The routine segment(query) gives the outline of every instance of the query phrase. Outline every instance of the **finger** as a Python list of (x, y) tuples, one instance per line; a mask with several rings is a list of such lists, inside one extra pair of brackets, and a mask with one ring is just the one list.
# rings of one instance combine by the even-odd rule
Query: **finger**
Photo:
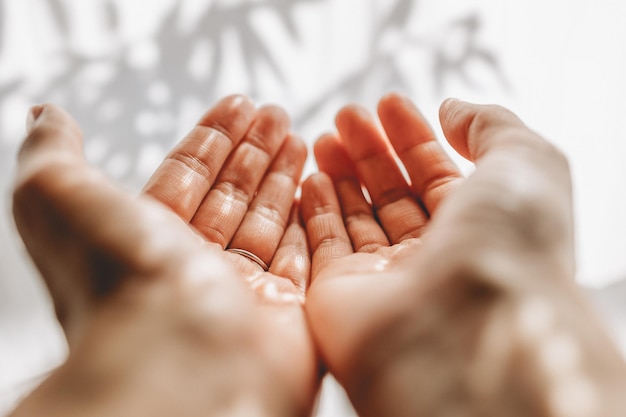
[(191, 221), (192, 225), (196, 227), (209, 241), (220, 244), (223, 248), (227, 247), (248, 210), (248, 206), (257, 192), (257, 188), (270, 164), (288, 136), (289, 118), (283, 110), (274, 106), (267, 106), (258, 110), (252, 125), (243, 140), (230, 156), (224, 165), (212, 188), (202, 202)]
[[(439, 114), (442, 128), (447, 140), (459, 154), (479, 165), (485, 165), (488, 159), (492, 166), (497, 164), (503, 170), (499, 173), (493, 172), (494, 179), (502, 181), (513, 181), (520, 185), (520, 181), (506, 177), (506, 172), (513, 172), (521, 165), (525, 165), (519, 169), (531, 169), (536, 176), (541, 175), (544, 183), (558, 182), (562, 185), (570, 184), (569, 166), (563, 154), (551, 144), (527, 127), (515, 114), (501, 106), (473, 104), (450, 98), (442, 104)], [(570, 189), (567, 185), (564, 189)]]
[(414, 193), (421, 199), (429, 213), (433, 213), (444, 197), (461, 182), (462, 175), (437, 140), (434, 133), (416, 107), (408, 99), (396, 94), (391, 94), (384, 97), (379, 103), (378, 112), (381, 122), (390, 141), (396, 153), (402, 162), (411, 181), (411, 187)]
[(342, 219), (341, 210), (331, 179), (325, 173), (319, 173), (311, 176), (302, 184), (301, 211), (308, 238), (311, 255), (311, 278), (315, 278), (320, 270), (333, 261), (354, 252)]
[(190, 133), (172, 150), (147, 183), (143, 192), (155, 198), (169, 207), (187, 222), (191, 219), (214, 182), (227, 157), (240, 141), (250, 126), (254, 117), (254, 106), (250, 99), (244, 96), (234, 95), (222, 100), (206, 113)]
[(533, 166), (538, 169), (549, 178), (553, 178), (551, 174), (559, 174), (557, 178), (563, 179), (563, 173), (569, 179), (569, 171), (567, 162), (562, 153), (539, 135), (529, 129), (515, 114), (503, 107), (494, 105), (480, 105), (463, 102), (455, 99), (447, 99), (440, 108), (440, 119), (445, 136), (456, 151), (466, 158), (478, 164), (484, 163), (482, 159), (500, 160), (506, 162), (518, 162)]
[(291, 280), (301, 294), (304, 295), (308, 286), (311, 267), (311, 261), (306, 232), (300, 217), (300, 211), (298, 202), (294, 202), (287, 227), (274, 257), (269, 271), (277, 276), (284, 277)]
[[(18, 230), (34, 262), (45, 280), (51, 295), (59, 321), (66, 328), (69, 317), (75, 317), (78, 313), (73, 311), (77, 305), (88, 305), (87, 301), (89, 289), (86, 283), (76, 282), (66, 272), (58, 269), (58, 261), (65, 258), (67, 253), (76, 253), (75, 244), (67, 233), (70, 229), (66, 225), (68, 221), (66, 211), (58, 207), (67, 195), (66, 187), (58, 187), (59, 180), (68, 177), (68, 171), (75, 174), (74, 178), (84, 179), (87, 170), (82, 151), (83, 141), (82, 134), (76, 122), (62, 109), (50, 104), (34, 107), (28, 112), (27, 123), (28, 133), (21, 146), (18, 156), (17, 175), (13, 198), (13, 213)], [(69, 212), (70, 216), (80, 213)]]
[[(524, 125), (518, 117), (506, 109), (499, 106), (476, 105), (455, 100), (447, 100), (441, 106), (440, 117), (444, 134), (453, 147), (461, 154), (477, 164), (477, 170), (455, 196), (463, 201), (463, 210), (473, 213), (472, 225), (478, 229), (490, 230), (490, 234), (482, 239), (483, 246), (487, 244), (488, 237), (493, 235), (493, 246), (503, 248), (502, 233), (497, 233), (499, 228), (504, 228), (507, 236), (515, 238), (509, 240), (541, 252), (542, 257), (547, 259), (547, 248), (556, 248), (569, 257), (570, 262), (573, 258), (573, 218), (571, 196), (571, 182), (567, 160), (557, 149)], [(461, 208), (451, 203), (447, 211), (460, 212)]]
[(229, 245), (232, 248), (244, 249), (257, 255), (269, 266), (271, 261), (285, 231), (296, 190), (298, 186), (307, 154), (306, 145), (300, 138), (290, 135), (283, 145), (267, 173), (240, 226)]
[(377, 215), (390, 242), (394, 244), (413, 237), (419, 237), (427, 221), (427, 217), (405, 180), (396, 162), (388, 142), (379, 130), (372, 118), (366, 110), (357, 106), (347, 106), (337, 114), (336, 122), (341, 139), (356, 167), (358, 174), (369, 193)]
[(344, 147), (336, 136), (331, 134), (322, 136), (315, 144), (314, 151), (319, 170), (329, 175), (333, 182), (340, 204), (346, 229), (350, 237), (355, 252), (373, 252), (382, 246), (389, 246), (386, 235), (376, 220), (371, 206), (366, 199), (363, 194), (359, 178), (353, 163)]
[[(147, 258), (138, 255), (137, 248), (143, 248), (138, 252), (155, 254), (153, 260), (161, 260), (163, 250), (147, 250), (147, 231), (154, 231), (150, 221), (156, 218), (149, 209), (140, 207), (136, 199), (114, 187), (105, 177), (85, 163), (82, 151), (82, 136), (78, 127), (71, 117), (61, 109), (52, 105), (44, 105), (37, 111), (38, 117), (30, 122), (31, 130), (21, 148), (18, 166), (18, 178), (14, 189), (13, 210), (16, 225), (33, 260), (48, 285), (59, 319), (66, 330), (76, 318), (82, 319), (93, 298), (104, 294), (114, 288), (123, 274), (139, 274), (141, 266), (154, 267), (154, 262), (140, 263)], [(157, 242), (176, 240), (182, 251), (193, 237), (170, 232), (157, 232)]]
[(18, 155), (18, 180), (25, 180), (39, 169), (55, 163), (75, 164), (79, 165), (84, 163), (82, 133), (74, 120), (62, 109), (51, 104), (33, 107), (27, 114), (27, 125), (28, 133), (21, 146)]
[[(88, 249), (82, 247), (86, 240), (95, 241), (104, 249), (118, 246), (117, 261), (133, 265), (137, 259), (138, 241), (147, 238), (142, 228), (153, 229), (145, 226), (156, 219), (145, 216), (160, 206), (149, 204), (150, 208), (144, 207), (145, 200), (139, 201), (116, 187), (103, 175), (86, 164), (82, 151), (82, 136), (76, 123), (66, 112), (55, 106), (47, 104), (43, 106), (20, 150), (18, 165), (18, 177), (15, 184), (13, 206), (17, 224), (26, 243), (41, 252), (47, 251), (57, 253), (59, 257), (49, 256), (55, 262), (60, 259), (75, 258), (75, 254)], [(185, 226), (185, 236), (196, 245), (197, 241)], [(65, 245), (71, 245), (76, 251), (68, 251)], [(122, 238), (132, 236), (138, 240)]]

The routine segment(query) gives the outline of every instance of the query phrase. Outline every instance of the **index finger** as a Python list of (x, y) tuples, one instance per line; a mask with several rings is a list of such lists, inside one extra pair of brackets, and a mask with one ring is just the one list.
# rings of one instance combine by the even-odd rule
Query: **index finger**
[(255, 111), (252, 101), (244, 96), (235, 95), (224, 98), (205, 114), (188, 135), (171, 151), (146, 184), (143, 192), (155, 198), (170, 208), (186, 221), (190, 221), (214, 182), (228, 156), (241, 140), (254, 119)]
[(381, 99), (378, 108), (379, 117), (387, 135), (397, 154), (401, 160), (410, 178), (413, 191), (422, 201), (431, 215), (435, 212), (437, 207), (462, 181), (462, 175), (437, 140), (435, 134), (414, 104), (405, 97), (398, 94), (389, 94)]

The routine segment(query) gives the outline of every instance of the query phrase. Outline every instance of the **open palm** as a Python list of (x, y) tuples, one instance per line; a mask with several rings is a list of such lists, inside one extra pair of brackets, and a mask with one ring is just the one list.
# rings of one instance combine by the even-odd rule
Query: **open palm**
[[(289, 118), (282, 109), (270, 105), (256, 109), (248, 99), (240, 96), (226, 97), (206, 114), (186, 138), (173, 149), (145, 186), (144, 192), (167, 206), (195, 231), (210, 251), (224, 257), (239, 273), (241, 277), (258, 296), (259, 304), (255, 327), (264, 336), (265, 352), (277, 362), (272, 364), (287, 374), (292, 389), (300, 390), (295, 396), (308, 405), (315, 394), (316, 356), (310, 339), (302, 307), (310, 273), (310, 258), (305, 231), (299, 220), (298, 209), (294, 199), (307, 153), (304, 142), (289, 132)], [(228, 249), (244, 250), (259, 257), (263, 265)], [(288, 360), (283, 354), (289, 351)]]
[[(20, 233), (49, 287), (69, 340), (70, 357), (60, 375), (74, 375), (76, 379), (102, 381), (97, 392), (80, 391), (84, 394), (107, 399), (106, 406), (114, 408), (117, 400), (129, 408), (128, 394), (137, 408), (151, 415), (206, 415), (207, 410), (228, 414), (238, 407), (264, 409), (271, 415), (308, 415), (318, 384), (317, 361), (300, 301), (309, 276), (309, 256), (305, 233), (291, 207), (306, 155), (304, 144), (288, 132), (288, 119), (283, 111), (274, 107), (255, 108), (247, 98), (234, 96), (217, 103), (156, 171), (139, 198), (124, 192), (86, 163), (82, 154), (82, 139), (77, 125), (61, 109), (48, 105), (42, 107), (22, 148), (13, 210)], [(44, 383), (33, 397), (58, 396), (58, 392), (74, 393), (59, 383), (61, 376)], [(269, 271), (237, 253), (223, 251), (227, 247), (243, 249), (257, 254), (269, 267)], [(73, 406), (72, 411), (50, 410), (51, 415), (83, 415), (90, 410)], [(180, 395), (185, 395), (186, 410), (180, 409)]]
[[(312, 176), (303, 184), (302, 211), (312, 252), (312, 278), (306, 306), (312, 331), (326, 364), (346, 389), (354, 405), (362, 416), (393, 415), (399, 416), (456, 414), (480, 409), (479, 415), (507, 415), (512, 408), (519, 415), (538, 415), (535, 406), (545, 400), (526, 392), (521, 399), (519, 386), (511, 383), (529, 363), (518, 361), (520, 345), (532, 352), (542, 345), (522, 342), (526, 330), (517, 326), (518, 314), (536, 298), (551, 294), (552, 301), (559, 300), (563, 323), (581, 335), (581, 315), (567, 298), (573, 291), (574, 259), (570, 176), (564, 156), (525, 125), (512, 113), (498, 106), (479, 106), (452, 100), (442, 104), (440, 115), (445, 137), (459, 153), (478, 165), (472, 176), (464, 180), (414, 106), (398, 94), (382, 98), (377, 111), (385, 133), (380, 132), (373, 118), (364, 109), (350, 105), (337, 116), (338, 135), (325, 135), (316, 143), (315, 154), (322, 173)], [(591, 344), (596, 336), (584, 335)]]
[(230, 248), (241, 249), (255, 254), (270, 269), (266, 272), (262, 266), (236, 253), (227, 251), (224, 255), (254, 288), (269, 298), (301, 300), (308, 282), (310, 263), (304, 230), (300, 226), (294, 204), (294, 195), (299, 183), (307, 152), (304, 142), (288, 132), (289, 120), (285, 112), (276, 107), (268, 106), (256, 110), (248, 98), (233, 96), (223, 100), (207, 113), (181, 143), (174, 148), (144, 187), (144, 192), (167, 206), (195, 231), (209, 247), (220, 252)]
[[(430, 219), (443, 199), (463, 181), (460, 173), (436, 140), (435, 135), (412, 104), (398, 95), (389, 95), (381, 100), (378, 110), (386, 135), (379, 130), (374, 119), (362, 107), (347, 106), (337, 116), (338, 135), (330, 134), (322, 136), (315, 145), (315, 154), (321, 173), (312, 176), (303, 184), (302, 211), (312, 251), (312, 282), (307, 298), (307, 309), (314, 334), (328, 366), (349, 391), (355, 392), (359, 384), (365, 383), (364, 375), (371, 371), (363, 364), (383, 361), (388, 354), (401, 346), (404, 341), (396, 339), (394, 323), (405, 323), (397, 317), (412, 311), (418, 302), (412, 290), (421, 271), (415, 271), (414, 258), (421, 248), (423, 235), (428, 231)], [(395, 156), (400, 158), (411, 184), (405, 178)], [(371, 367), (383, 367), (381, 363), (371, 363)]]

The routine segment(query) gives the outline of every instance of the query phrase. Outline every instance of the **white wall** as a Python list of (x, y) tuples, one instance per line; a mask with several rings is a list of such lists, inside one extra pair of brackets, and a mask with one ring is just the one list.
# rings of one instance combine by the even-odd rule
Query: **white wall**
[[(185, 132), (202, 111), (221, 95), (237, 92), (249, 93), (259, 102), (274, 102), (287, 107), (295, 120), (294, 128), (310, 143), (321, 133), (332, 128), (333, 115), (340, 106), (355, 100), (373, 107), (378, 97), (390, 89), (403, 91), (413, 97), (436, 127), (438, 103), (449, 95), (475, 101), (501, 103), (513, 109), (531, 126), (562, 148), (570, 158), (574, 177), (578, 234), (579, 282), (600, 288), (626, 277), (626, 215), (626, 163), (626, 125), (623, 121), (626, 65), (626, 24), (626, 2), (618, 0), (528, 0), (520, 3), (491, 0), (334, 0), (213, 1), (135, 0), (0, 0), (0, 198), (3, 211), (0, 220), (0, 411), (8, 406), (33, 378), (61, 362), (65, 352), (62, 336), (52, 317), (46, 294), (15, 236), (9, 208), (10, 185), (14, 154), (23, 133), (23, 118), (29, 106), (43, 100), (63, 103), (78, 119), (87, 134), (86, 150), (90, 159), (127, 187), (137, 190), (168, 148)], [(333, 402), (323, 404), (324, 415), (333, 415)], [(601, 296), (601, 303), (618, 303), (621, 299)], [(407, 8), (388, 15), (397, 5)], [(310, 160), (306, 170), (311, 173), (315, 166)], [(466, 173), (472, 167), (459, 160)], [(621, 310), (608, 307), (615, 315)], [(172, 14), (180, 6), (181, 15)]]

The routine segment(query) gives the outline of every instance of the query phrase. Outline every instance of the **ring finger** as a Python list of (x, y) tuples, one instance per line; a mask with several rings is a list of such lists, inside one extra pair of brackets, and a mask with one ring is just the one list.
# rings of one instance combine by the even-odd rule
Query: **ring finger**
[(388, 246), (389, 242), (384, 232), (374, 216), (372, 208), (364, 196), (361, 184), (352, 161), (338, 137), (330, 133), (319, 138), (314, 147), (315, 157), (321, 171), (329, 175), (333, 181), (341, 207), (344, 222), (355, 252), (373, 252), (382, 246)]
[(268, 265), (270, 264), (285, 230), (295, 193), (298, 186), (307, 154), (306, 146), (304, 142), (296, 136), (290, 135), (279, 152), (264, 178), (254, 199), (250, 205), (244, 218), (230, 243), (230, 248), (241, 249), (252, 252), (260, 258)]

